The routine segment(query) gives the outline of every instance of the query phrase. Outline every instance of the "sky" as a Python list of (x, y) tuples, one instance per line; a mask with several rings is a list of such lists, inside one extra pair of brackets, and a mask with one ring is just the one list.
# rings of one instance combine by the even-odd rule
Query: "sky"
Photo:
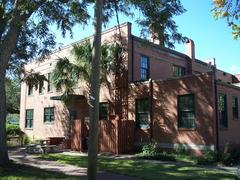
[[(203, 61), (214, 58), (216, 59), (217, 68), (233, 74), (240, 74), (240, 58), (238, 52), (240, 52), (240, 39), (234, 40), (231, 33), (231, 28), (229, 28), (225, 19), (215, 20), (211, 11), (212, 7), (212, 0), (198, 0), (200, 1), (192, 0), (181, 0), (182, 4), (187, 11), (183, 14), (174, 18), (175, 21), (178, 26), (178, 31), (187, 37), (193, 40), (195, 44), (195, 50), (196, 58)], [(83, 28), (80, 26), (76, 26), (73, 30), (74, 34), (73, 39), (67, 36), (64, 40), (60, 34), (56, 34), (57, 38), (57, 42), (66, 45), (79, 40), (85, 37), (89, 36), (93, 34), (93, 29), (92, 22), (90, 22), (89, 25)], [(120, 23), (128, 22), (132, 22), (132, 33), (137, 36), (140, 36), (140, 30), (134, 19), (131, 19), (127, 17), (120, 15)], [(183, 53), (185, 52), (185, 48), (184, 44), (175, 44), (175, 50)], [(112, 19), (103, 30), (112, 27), (117, 24), (116, 18), (114, 16)], [(140, 16), (137, 12), (134, 18), (138, 18)], [(93, 10), (91, 9), (91, 13), (93, 14)]]

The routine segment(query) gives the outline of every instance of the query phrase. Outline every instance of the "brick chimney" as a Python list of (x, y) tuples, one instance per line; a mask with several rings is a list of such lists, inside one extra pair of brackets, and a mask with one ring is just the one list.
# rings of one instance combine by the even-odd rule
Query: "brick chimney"
[(195, 59), (195, 45), (193, 40), (189, 39), (187, 39), (186, 42), (186, 50), (185, 54), (190, 58), (188, 64), (188, 74), (191, 74), (189, 75), (193, 74), (193, 66)]
[(187, 55), (193, 60), (195, 60), (195, 45), (193, 40), (189, 39), (187, 39), (186, 42), (186, 55)]

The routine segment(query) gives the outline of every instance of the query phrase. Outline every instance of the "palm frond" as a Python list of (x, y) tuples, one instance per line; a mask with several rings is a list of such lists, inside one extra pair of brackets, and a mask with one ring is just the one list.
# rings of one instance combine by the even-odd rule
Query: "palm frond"
[[(71, 52), (73, 55), (73, 59), (72, 63), (68, 58), (59, 58), (53, 73), (53, 83), (58, 91), (60, 90), (64, 90), (63, 94), (66, 100), (70, 94), (74, 93), (73, 89), (76, 85), (80, 79), (85, 80), (89, 86), (90, 78), (92, 55), (92, 46), (89, 40), (88, 40), (81, 44), (75, 44)], [(101, 47), (101, 53), (100, 76), (100, 82), (104, 84), (107, 83), (107, 75), (112, 72), (115, 72), (116, 64), (121, 62), (123, 52), (123, 48), (118, 44), (110, 44), (104, 43)]]
[(37, 73), (32, 70), (31, 70), (28, 72), (25, 71), (23, 74), (23, 78), (22, 76), (21, 82), (26, 82), (27, 85), (35, 87), (35, 89), (37, 89), (40, 83), (40, 82), (47, 81), (48, 81), (46, 77), (37, 72)]

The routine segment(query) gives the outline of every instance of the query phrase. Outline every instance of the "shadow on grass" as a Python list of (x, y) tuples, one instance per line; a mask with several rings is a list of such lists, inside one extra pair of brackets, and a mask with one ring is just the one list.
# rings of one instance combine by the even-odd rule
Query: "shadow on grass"
[(85, 177), (73, 176), (66, 175), (60, 172), (57, 172), (49, 171), (33, 167), (25, 165), (15, 164), (16, 163), (11, 163), (5, 167), (0, 167), (0, 179), (15, 179), (19, 180), (26, 179), (68, 179), (72, 180), (79, 179), (86, 179)]
[[(149, 179), (153, 180), (164, 179), (204, 179), (208, 180), (209, 179), (235, 179), (236, 176), (227, 172), (220, 170), (216, 170), (199, 167), (191, 165), (185, 165), (163, 164), (152, 163), (146, 162), (142, 162), (134, 160), (120, 160), (116, 159), (104, 158), (100, 157), (98, 160), (98, 166), (99, 170), (103, 170), (120, 174), (136, 177), (144, 179)], [(59, 161), (63, 163), (74, 165), (81, 167), (87, 167), (87, 157), (77, 156), (71, 156), (56, 154), (52, 154), (43, 156), (45, 158), (54, 160)]]

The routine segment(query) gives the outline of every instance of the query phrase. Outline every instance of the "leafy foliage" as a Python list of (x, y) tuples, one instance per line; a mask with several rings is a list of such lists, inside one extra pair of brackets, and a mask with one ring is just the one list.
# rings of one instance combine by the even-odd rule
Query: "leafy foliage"
[[(64, 90), (64, 94), (63, 97), (67, 98), (70, 94), (74, 92), (74, 87), (76, 87), (77, 83), (80, 79), (85, 81), (89, 87), (90, 78), (90, 74), (92, 57), (92, 47), (89, 39), (81, 44), (75, 44), (72, 49), (73, 59), (71, 60), (65, 57), (63, 58), (59, 58), (57, 63), (53, 72), (53, 83), (55, 86), (57, 91), (61, 91)], [(114, 45), (107, 44), (103, 44), (101, 48), (101, 74), (100, 79), (101, 83), (107, 83), (107, 76), (110, 72), (114, 70), (115, 64), (115, 58), (116, 54), (123, 52), (118, 46)]]
[(157, 153), (157, 143), (155, 142), (151, 142), (147, 144), (142, 147), (142, 155), (145, 156), (155, 156)]
[(6, 132), (7, 136), (15, 136), (21, 134), (19, 133), (23, 133), (22, 132), (19, 127), (20, 126), (8, 124), (6, 126)]
[(5, 85), (6, 97), (7, 101), (6, 102), (7, 108), (7, 112), (10, 113), (19, 113), (20, 103), (20, 83), (18, 78), (16, 77), (12, 78), (6, 78), (5, 81), (6, 82)]
[(226, 18), (227, 20), (228, 25), (232, 28), (232, 34), (234, 39), (236, 39), (240, 37), (240, 23), (239, 19), (240, 13), (240, 7), (239, 0), (215, 0), (213, 1), (214, 7), (212, 10), (216, 19), (222, 18)]
[(142, 17), (137, 20), (138, 24), (142, 27), (141, 34), (145, 36), (152, 34), (154, 39), (160, 40), (159, 41), (160, 45), (165, 46), (170, 48), (174, 48), (174, 43), (176, 42), (181, 43), (179, 42), (184, 42), (186, 38), (181, 35), (183, 34), (178, 33), (177, 28), (178, 28), (173, 18), (176, 15), (180, 15), (186, 11), (181, 4), (179, 0), (168, 1), (164, 0), (152, 0), (148, 1), (142, 0), (132, 0), (131, 2), (138, 8), (143, 15), (143, 17)]
[(28, 136), (25, 134), (24, 133), (23, 140), (23, 144), (25, 145), (30, 144), (31, 141), (30, 140), (29, 136)]
[(213, 150), (209, 149), (205, 149), (203, 153), (203, 156), (198, 157), (197, 160), (197, 164), (206, 165), (212, 164), (216, 164), (217, 160), (217, 155)]
[(25, 71), (26, 70), (22, 71), (23, 78), (20, 80), (26, 82), (28, 86), (29, 85), (30, 85), (34, 87), (36, 88), (34, 89), (37, 89), (40, 83), (40, 82), (47, 81), (49, 80), (45, 77), (47, 76), (42, 75), (39, 73), (35, 73), (33, 69), (32, 68), (29, 72)]
[(7, 41), (10, 35), (17, 35), (17, 42), (13, 52), (11, 54), (11, 58), (8, 64), (8, 69), (16, 69), (20, 67), (24, 63), (32, 58), (38, 57), (43, 58), (55, 47), (55, 36), (53, 32), (51, 32), (50, 28), (52, 24), (56, 24), (57, 28), (61, 30), (63, 36), (65, 36), (67, 31), (72, 35), (72, 28), (77, 22), (83, 25), (86, 24), (90, 16), (88, 15), (87, 8), (88, 2), (84, 1), (78, 1), (74, 0), (68, 1), (60, 0), (62, 1), (49, 1), (42, 0), (38, 1), (0, 1), (0, 37), (1, 41), (0, 48), (6, 40)]

